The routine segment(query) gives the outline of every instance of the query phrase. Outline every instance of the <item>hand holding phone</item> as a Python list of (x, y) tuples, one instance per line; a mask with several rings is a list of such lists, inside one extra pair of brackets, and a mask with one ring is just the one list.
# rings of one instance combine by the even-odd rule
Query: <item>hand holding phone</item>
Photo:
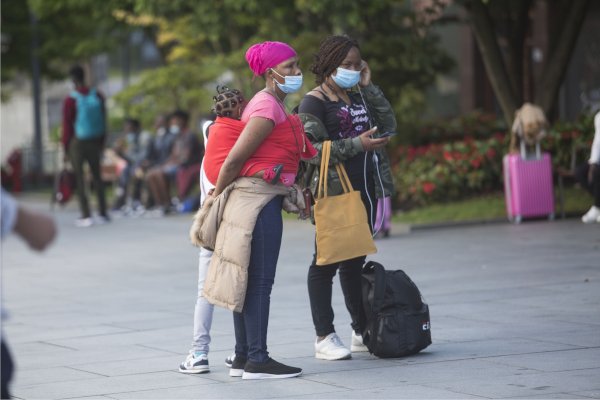
[(391, 137), (397, 135), (397, 132), (389, 131), (383, 133), (376, 137), (381, 138)]

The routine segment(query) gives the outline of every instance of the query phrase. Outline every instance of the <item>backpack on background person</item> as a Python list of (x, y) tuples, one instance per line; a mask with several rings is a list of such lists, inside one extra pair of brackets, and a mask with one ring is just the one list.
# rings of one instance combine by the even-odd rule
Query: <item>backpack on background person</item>
[(84, 140), (94, 139), (102, 136), (105, 130), (104, 123), (104, 115), (102, 102), (95, 89), (90, 89), (87, 95), (85, 95), (77, 91), (72, 91), (70, 95), (76, 102), (76, 115), (74, 127), (77, 139)]
[(370, 260), (363, 268), (362, 279), (363, 302), (366, 318), (366, 323), (362, 333), (363, 342), (372, 354), (381, 358), (392, 358), (401, 357), (417, 353), (431, 344), (431, 328), (428, 305), (423, 302), (420, 291), (411, 279), (402, 270), (388, 271), (380, 264)]

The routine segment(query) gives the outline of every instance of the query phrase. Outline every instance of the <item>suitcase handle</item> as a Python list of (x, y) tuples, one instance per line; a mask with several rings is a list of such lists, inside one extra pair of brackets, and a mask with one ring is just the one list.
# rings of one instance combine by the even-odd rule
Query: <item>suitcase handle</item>
[[(524, 140), (521, 137), (520, 144), (521, 159), (526, 160), (527, 158), (526, 149)], [(541, 159), (541, 153), (540, 144), (537, 140), (535, 145), (536, 151), (536, 158), (537, 160)]]

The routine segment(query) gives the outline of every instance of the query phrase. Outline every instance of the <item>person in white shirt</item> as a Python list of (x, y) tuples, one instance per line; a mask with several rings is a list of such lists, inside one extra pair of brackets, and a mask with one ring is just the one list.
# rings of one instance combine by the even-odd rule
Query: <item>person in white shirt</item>
[(595, 114), (594, 121), (595, 133), (591, 149), (591, 154), (588, 162), (579, 166), (575, 172), (575, 175), (577, 179), (584, 188), (592, 194), (594, 203), (588, 211), (587, 213), (582, 216), (582, 221), (585, 223), (600, 223), (600, 110)]

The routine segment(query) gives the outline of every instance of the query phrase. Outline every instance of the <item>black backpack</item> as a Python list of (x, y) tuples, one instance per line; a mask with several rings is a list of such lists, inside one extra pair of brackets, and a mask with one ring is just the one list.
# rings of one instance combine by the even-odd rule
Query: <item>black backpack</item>
[(382, 265), (376, 262), (370, 261), (363, 267), (362, 278), (363, 305), (366, 317), (366, 323), (362, 333), (363, 342), (372, 354), (381, 358), (390, 358), (406, 356), (417, 353), (431, 344), (431, 338), (430, 321), (428, 305), (423, 302), (419, 289), (407, 275), (402, 270), (386, 271)]

